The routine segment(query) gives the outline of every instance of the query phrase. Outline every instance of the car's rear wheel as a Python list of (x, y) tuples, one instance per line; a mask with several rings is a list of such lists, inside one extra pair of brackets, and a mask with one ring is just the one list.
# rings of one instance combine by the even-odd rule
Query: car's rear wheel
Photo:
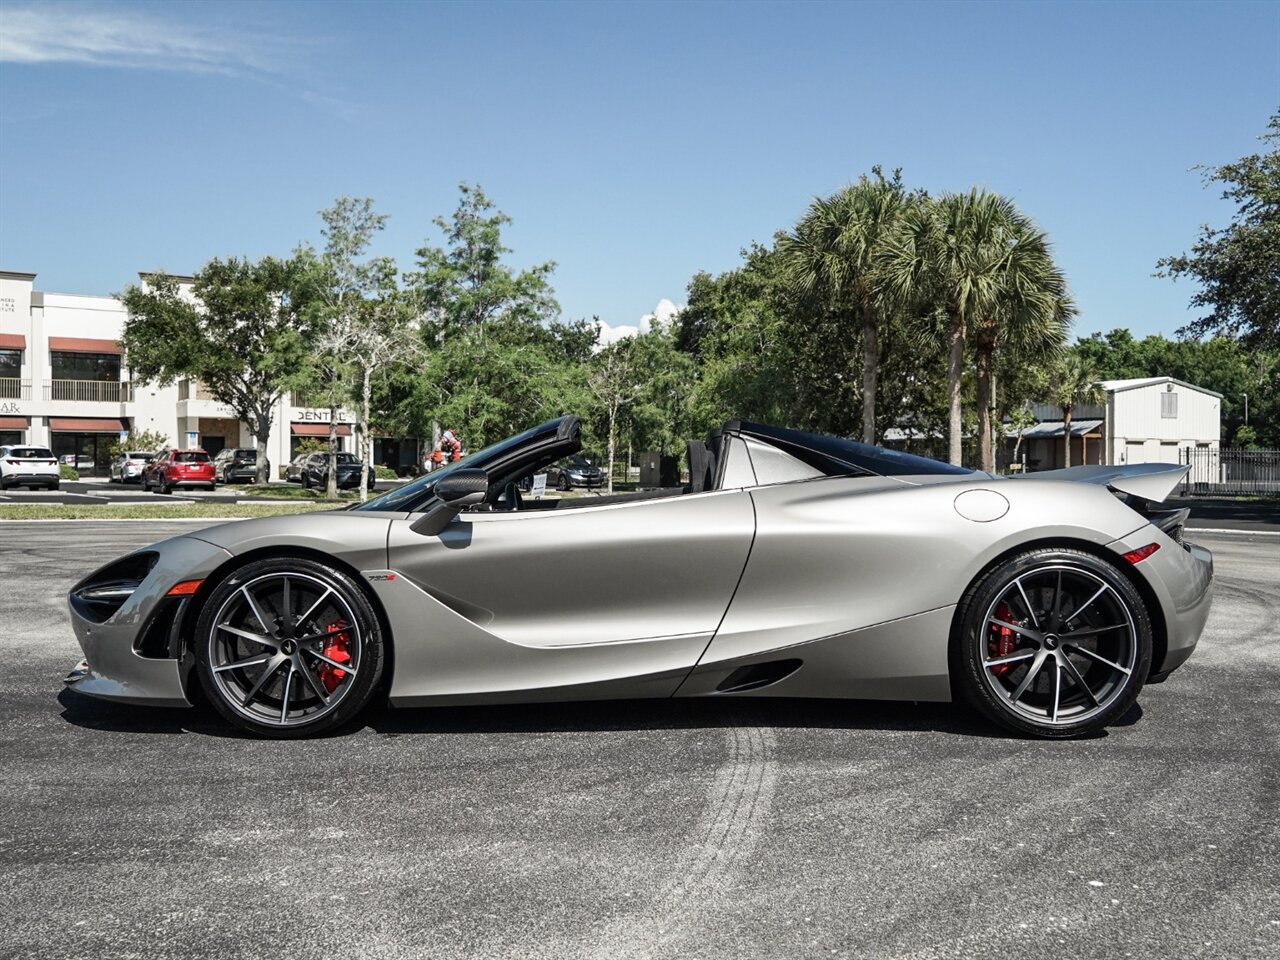
[(561, 474), (557, 481), (557, 490), (562, 491), (570, 491), (570, 483), (566, 475)]
[(1145, 605), (1131, 582), (1114, 565), (1094, 555), (1071, 549), (1038, 549), (1019, 554), (991, 570), (967, 591), (959, 611), (958, 683), (965, 698), (980, 712), (1009, 729), (1042, 737), (1061, 738), (1093, 733), (1113, 722), (1130, 709), (1146, 679), (1152, 654), (1152, 628)]
[(380, 680), (383, 667), (383, 642), (378, 619), (360, 588), (343, 572), (318, 562), (291, 557), (251, 562), (217, 586), (202, 609), (195, 636), (201, 685), (216, 709), (239, 728), (261, 736), (291, 738), (327, 733), (353, 719), (368, 703)]

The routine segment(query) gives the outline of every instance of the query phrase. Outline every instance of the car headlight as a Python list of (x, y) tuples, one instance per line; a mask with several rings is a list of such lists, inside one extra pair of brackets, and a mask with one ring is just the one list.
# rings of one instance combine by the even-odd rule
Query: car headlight
[(159, 559), (157, 553), (149, 551), (132, 555), (114, 562), (98, 570), (73, 588), (70, 594), (70, 602), (78, 614), (89, 621), (101, 623), (111, 618), (138, 588)]

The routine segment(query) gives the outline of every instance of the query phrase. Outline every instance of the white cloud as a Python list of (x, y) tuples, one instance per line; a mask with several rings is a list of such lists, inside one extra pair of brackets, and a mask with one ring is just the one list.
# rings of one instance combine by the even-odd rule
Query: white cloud
[(239, 31), (231, 32), (193, 25), (189, 21), (161, 19), (144, 12), (74, 4), (43, 4), (36, 6), (5, 8), (0, 36), (0, 62), (31, 64), (50, 63), (73, 63), (113, 67), (158, 69), (191, 72), (233, 74), (266, 74), (278, 72), (282, 41)]
[(646, 333), (653, 329), (655, 324), (662, 328), (668, 328), (683, 308), (666, 298), (662, 298), (658, 303), (653, 312), (642, 316), (636, 325), (623, 325), (613, 326), (603, 321), (598, 321), (596, 325), (598, 333), (597, 350), (628, 337)]

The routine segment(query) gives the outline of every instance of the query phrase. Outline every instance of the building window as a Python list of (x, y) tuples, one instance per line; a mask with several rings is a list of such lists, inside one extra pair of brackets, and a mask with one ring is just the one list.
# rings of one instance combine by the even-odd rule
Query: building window
[(21, 376), (22, 357), (23, 351), (15, 349), (2, 349), (0, 353), (0, 399), (27, 399), (23, 395)]
[(1161, 393), (1161, 417), (1164, 419), (1177, 419), (1177, 406), (1178, 394), (1171, 392)]
[(120, 382), (121, 366), (121, 357), (117, 354), (109, 354), (51, 351), (52, 380), (111, 382)]

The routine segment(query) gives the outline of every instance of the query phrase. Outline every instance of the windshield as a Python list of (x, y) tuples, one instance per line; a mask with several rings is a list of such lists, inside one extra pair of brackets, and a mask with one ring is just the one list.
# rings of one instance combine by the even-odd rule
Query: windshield
[(173, 458), (175, 462), (208, 462), (210, 458), (206, 451), (183, 451), (175, 453)]
[(133, 451), (125, 453), (125, 458), (131, 460), (142, 460), (149, 461), (154, 459), (154, 454), (148, 452)]
[(354, 454), (346, 452), (341, 452), (336, 455), (336, 462), (340, 464), (358, 464), (360, 461)]
[(436, 470), (400, 487), (352, 508), (356, 510), (407, 512), (411, 505), (422, 500), (440, 479), (461, 468), (483, 466), (490, 461), (523, 444), (544, 429), (546, 425), (541, 425), (496, 443)]
[(586, 458), (580, 455), (575, 455), (564, 461), (566, 467), (589, 469), (593, 466)]
[(53, 459), (53, 454), (48, 448), (26, 447), (14, 447), (9, 450), (8, 456), (18, 459)]

